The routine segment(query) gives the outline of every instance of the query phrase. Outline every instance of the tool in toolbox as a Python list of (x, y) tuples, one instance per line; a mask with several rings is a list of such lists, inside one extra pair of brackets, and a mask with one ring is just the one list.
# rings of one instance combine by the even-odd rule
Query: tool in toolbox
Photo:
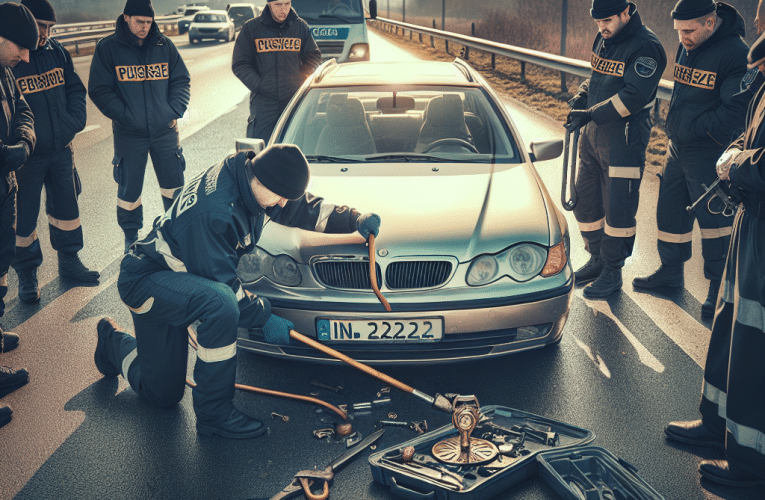
[(492, 443), (480, 438), (470, 436), (482, 417), (476, 396), (457, 396), (453, 403), (452, 423), (460, 435), (445, 439), (436, 443), (432, 449), (433, 456), (442, 462), (453, 464), (480, 464), (493, 461), (499, 453), (497, 447)]
[[(334, 478), (334, 473), (344, 466), (359, 454), (378, 440), (383, 434), (386, 429), (380, 429), (361, 441), (358, 445), (348, 450), (330, 463), (324, 470), (304, 470), (296, 473), (292, 481), (280, 492), (273, 496), (270, 500), (282, 500), (295, 497), (302, 493), (310, 500), (325, 500), (329, 495), (329, 482)], [(321, 494), (314, 494), (311, 489), (314, 484), (319, 482), (323, 483)]]

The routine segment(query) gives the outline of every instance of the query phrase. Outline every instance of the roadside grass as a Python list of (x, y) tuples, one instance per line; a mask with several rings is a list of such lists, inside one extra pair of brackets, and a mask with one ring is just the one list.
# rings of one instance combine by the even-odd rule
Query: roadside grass
[[(561, 78), (559, 72), (530, 64), (525, 64), (525, 79), (521, 75), (521, 62), (499, 56), (495, 57), (495, 69), (491, 68), (491, 54), (470, 49), (468, 62), (486, 78), (497, 92), (505, 97), (515, 99), (563, 124), (569, 112), (567, 101), (573, 96), (581, 81), (579, 77), (568, 75), (566, 79), (567, 92), (561, 92)], [(464, 57), (464, 47), (457, 44), (448, 44), (448, 53), (445, 41), (436, 39), (432, 48), (430, 36), (422, 36), (422, 43), (418, 34), (413, 35), (399, 30), (398, 34), (380, 29), (376, 22), (371, 22), (367, 25), (396, 45), (416, 53), (424, 59), (436, 61), (452, 61), (457, 57)], [(658, 121), (655, 119), (646, 153), (645, 173), (658, 174), (664, 165), (667, 151), (667, 137), (663, 127), (667, 109), (667, 103), (661, 102)]]

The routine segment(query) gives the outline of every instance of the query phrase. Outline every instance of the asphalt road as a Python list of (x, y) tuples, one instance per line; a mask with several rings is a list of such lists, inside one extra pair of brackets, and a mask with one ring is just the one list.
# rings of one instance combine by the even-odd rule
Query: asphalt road
[[(304, 403), (238, 392), (235, 403), (240, 409), (268, 423), (269, 434), (253, 440), (237, 441), (196, 436), (190, 390), (176, 408), (161, 411), (144, 404), (122, 379), (104, 380), (92, 364), (96, 321), (108, 314), (130, 330), (131, 317), (119, 300), (115, 284), (124, 241), (115, 216), (116, 185), (111, 176), (112, 143), (110, 123), (89, 103), (88, 128), (74, 140), (76, 161), (84, 186), (81, 208), (86, 247), (81, 253), (84, 263), (101, 271), (101, 286), (74, 289), (57, 277), (56, 260), (48, 242), (47, 221), (41, 216), (38, 231), (46, 259), (40, 270), (42, 301), (33, 306), (18, 302), (15, 272), (9, 272), (9, 292), (3, 325), (21, 334), (21, 347), (0, 357), (1, 364), (30, 370), (30, 383), (0, 401), (14, 408), (14, 421), (0, 430), (0, 499), (226, 499), (267, 498), (281, 490), (298, 470), (323, 468), (346, 449), (343, 445), (315, 439), (311, 431), (333, 425), (332, 415)], [(386, 373), (428, 394), (451, 392), (476, 395), (481, 405), (497, 405), (529, 412), (591, 431), (597, 436), (593, 443), (636, 466), (640, 476), (667, 499), (761, 499), (754, 489), (735, 490), (700, 481), (696, 468), (701, 458), (723, 458), (720, 452), (666, 444), (661, 429), (670, 420), (696, 418), (710, 324), (700, 319), (700, 302), (705, 299), (707, 283), (703, 278), (698, 237), (694, 238), (694, 257), (686, 266), (686, 288), (669, 296), (634, 293), (630, 279), (659, 267), (655, 243), (655, 204), (659, 181), (650, 174), (643, 181), (635, 252), (625, 267), (623, 292), (606, 301), (586, 301), (578, 289), (560, 345), (490, 361), (431, 367), (385, 368)], [(247, 91), (230, 72), (231, 44), (202, 43), (192, 48), (184, 37), (176, 37), (176, 43), (192, 74), (192, 101), (180, 127), (189, 178), (232, 151), (235, 137), (244, 135), (247, 113)], [(341, 394), (319, 389), (322, 397), (335, 404), (371, 401), (384, 384), (344, 365), (318, 366), (279, 361), (246, 353), (238, 357), (238, 382), (307, 395), (313, 380), (344, 387)], [(430, 430), (450, 424), (449, 416), (432, 410), (415, 397), (392, 389), (391, 403), (371, 412), (353, 414), (353, 428), (367, 436), (391, 410), (402, 420), (427, 420)], [(388, 488), (373, 481), (366, 453), (340, 471), (331, 486), (331, 499), (395, 499)], [(563, 128), (517, 103), (507, 102), (526, 141), (563, 137)], [(558, 494), (538, 477), (525, 480), (495, 497), (502, 499), (555, 499)], [(149, 168), (143, 198), (147, 228), (162, 208), (155, 179)], [(538, 170), (556, 200), (560, 189), (559, 160), (538, 164)], [(386, 60), (410, 56), (372, 34), (372, 58)], [(409, 429), (389, 428), (376, 449), (395, 446), (416, 436)], [(574, 267), (587, 260), (572, 214), (566, 214), (571, 228)], [(89, 57), (75, 60), (80, 75), (87, 81)], [(269, 418), (273, 411), (290, 416), (287, 422)]]

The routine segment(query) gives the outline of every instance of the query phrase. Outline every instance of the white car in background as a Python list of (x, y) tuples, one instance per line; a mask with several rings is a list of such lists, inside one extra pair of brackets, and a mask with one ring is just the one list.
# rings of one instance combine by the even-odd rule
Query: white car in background
[(212, 10), (208, 10), (195, 15), (188, 31), (189, 43), (193, 44), (205, 39), (211, 39), (222, 40), (225, 42), (234, 41), (236, 29), (234, 23), (225, 11)]
[(199, 6), (192, 6), (186, 7), (183, 13), (183, 17), (178, 20), (178, 34), (181, 35), (188, 32), (190, 26), (195, 16), (199, 12), (211, 10), (208, 6)]

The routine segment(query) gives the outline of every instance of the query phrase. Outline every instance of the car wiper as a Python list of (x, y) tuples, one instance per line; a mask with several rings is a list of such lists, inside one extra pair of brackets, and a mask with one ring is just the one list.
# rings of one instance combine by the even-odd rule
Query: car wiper
[(320, 162), (341, 163), (357, 163), (362, 160), (355, 159), (345, 158), (333, 156), (319, 155), (305, 155), (306, 159), (310, 161)]
[(369, 156), (364, 159), (367, 161), (400, 161), (402, 162), (419, 161), (427, 162), (434, 161), (442, 162), (447, 161), (442, 158), (428, 155), (418, 154), (398, 153), (400, 154), (393, 154)]

